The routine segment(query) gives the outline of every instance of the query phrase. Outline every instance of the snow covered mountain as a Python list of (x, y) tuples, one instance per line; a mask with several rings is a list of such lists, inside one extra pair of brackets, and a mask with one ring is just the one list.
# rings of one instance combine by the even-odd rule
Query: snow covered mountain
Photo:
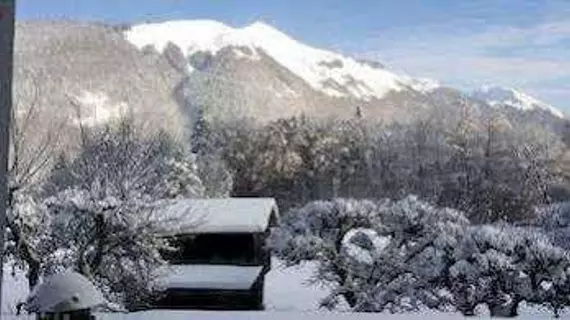
[[(33, 106), (38, 109), (29, 126), (34, 129), (29, 140), (42, 144), (50, 128), (63, 126), (63, 136), (77, 139), (78, 124), (92, 126), (110, 121), (126, 113), (132, 114), (149, 128), (164, 129), (177, 135), (189, 133), (198, 112), (211, 120), (245, 118), (263, 122), (302, 115), (318, 118), (352, 118), (359, 109), (365, 118), (387, 122), (429, 117), (452, 124), (465, 113), (457, 106), (469, 106), (475, 118), (502, 109), (514, 121), (536, 122), (547, 125), (553, 121), (562, 122), (560, 111), (516, 91), (481, 90), (471, 96), (430, 79), (416, 78), (392, 72), (379, 62), (362, 60), (307, 45), (260, 21), (238, 29), (211, 20), (189, 20), (117, 26), (100, 23), (61, 21), (30, 21), (18, 24), (16, 29), (15, 70), (17, 114), (26, 116), (26, 110)], [(516, 108), (490, 108), (500, 103)], [(538, 115), (524, 110), (547, 110)]]
[[(197, 108), (210, 108), (205, 114), (213, 118), (251, 117), (261, 121), (301, 115), (321, 117), (353, 117), (358, 106), (368, 116), (387, 120), (402, 119), (425, 112), (433, 102), (431, 95), (444, 88), (436, 81), (395, 74), (378, 63), (357, 59), (307, 45), (262, 22), (257, 22), (241, 28), (234, 28), (212, 20), (188, 20), (134, 25), (124, 32), (124, 38), (144, 52), (166, 56), (177, 69), (186, 75), (186, 82), (179, 87), (178, 99), (185, 101), (190, 114), (194, 114)], [(458, 99), (460, 92), (452, 92), (453, 99)]]
[(484, 101), (494, 107), (498, 107), (505, 106), (515, 108), (524, 111), (543, 111), (551, 114), (559, 118), (564, 118), (565, 116), (563, 112), (556, 108), (550, 105), (528, 95), (515, 89), (496, 86), (484, 86), (472, 92), (471, 96), (476, 99)]
[(239, 59), (260, 60), (264, 53), (305, 81), (314, 89), (333, 97), (352, 97), (366, 100), (383, 98), (390, 91), (401, 91), (411, 88), (415, 90), (427, 92), (435, 89), (439, 86), (435, 81), (413, 79), (399, 76), (385, 69), (332, 52), (311, 47), (301, 43), (265, 23), (257, 22), (242, 28), (233, 28), (216, 21), (204, 20), (174, 21), (161, 23), (137, 25), (126, 32), (127, 39), (140, 48), (152, 46), (160, 52), (164, 52), (170, 42), (178, 46), (187, 57), (200, 52), (206, 52), (215, 55), (225, 48), (233, 48), (234, 56)]

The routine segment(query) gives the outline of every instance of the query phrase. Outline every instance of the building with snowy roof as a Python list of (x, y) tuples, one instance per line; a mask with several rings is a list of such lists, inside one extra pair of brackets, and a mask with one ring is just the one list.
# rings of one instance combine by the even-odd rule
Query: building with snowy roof
[(270, 253), (265, 245), (271, 229), (279, 223), (279, 212), (275, 200), (271, 198), (228, 198), (226, 199), (197, 199), (167, 200), (157, 203), (157, 212), (170, 223), (161, 231), (164, 236), (169, 238), (178, 249), (174, 252), (167, 252), (163, 254), (170, 265), (160, 270), (159, 280), (165, 291), (157, 303), (157, 308), (180, 309), (263, 309), (263, 291), (265, 274), (270, 270)]

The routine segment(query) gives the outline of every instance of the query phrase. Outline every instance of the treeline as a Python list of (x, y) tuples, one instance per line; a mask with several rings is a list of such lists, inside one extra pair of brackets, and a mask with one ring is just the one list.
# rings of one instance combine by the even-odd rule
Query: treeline
[(383, 124), (357, 119), (331, 121), (315, 121), (303, 117), (280, 120), (260, 127), (246, 121), (213, 125), (201, 121), (193, 137), (193, 144), (199, 150), (219, 153), (234, 177), (232, 196), (275, 196), (284, 210), (318, 199), (330, 199), (339, 197), (377, 199), (383, 198), (400, 199), (412, 193), (432, 203), (462, 210), (473, 222), (511, 221), (529, 218), (533, 211), (533, 206), (566, 198), (567, 194), (553, 188), (563, 182), (563, 173), (560, 169), (566, 146), (559, 137), (543, 128), (530, 126), (513, 127), (507, 120), (499, 117), (491, 117), (484, 121), (474, 121), (467, 116), (453, 124), (435, 118), (420, 120), (405, 124)]

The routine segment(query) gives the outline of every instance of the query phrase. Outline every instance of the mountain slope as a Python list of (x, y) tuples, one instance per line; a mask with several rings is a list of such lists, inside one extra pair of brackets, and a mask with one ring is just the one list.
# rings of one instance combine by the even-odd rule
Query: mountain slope
[(173, 89), (182, 77), (162, 56), (146, 55), (125, 41), (120, 30), (106, 25), (92, 23), (33, 21), (18, 24), (16, 30), (15, 53), (15, 94), (16, 110), (19, 115), (25, 115), (30, 108), (35, 109), (27, 127), (35, 129), (29, 132), (32, 140), (42, 139), (48, 130), (64, 130), (59, 136), (68, 139), (78, 138), (75, 131), (80, 123), (89, 126), (107, 122), (127, 112), (136, 114), (139, 121), (144, 122), (148, 127), (163, 128), (173, 133), (180, 133), (186, 125), (183, 117), (180, 117), (181, 110), (172, 95)]
[[(33, 118), (30, 134), (40, 143), (47, 131), (63, 122), (66, 132), (60, 136), (78, 138), (77, 131), (79, 123), (90, 126), (106, 123), (128, 112), (150, 128), (167, 130), (178, 135), (188, 133), (199, 112), (211, 119), (232, 120), (238, 118), (250, 118), (261, 123), (301, 115), (318, 118), (353, 118), (358, 108), (365, 118), (387, 122), (429, 117), (452, 124), (463, 116), (463, 107), (469, 107), (474, 118), (481, 118), (491, 110), (498, 112), (486, 104), (487, 98), (479, 95), (467, 96), (458, 90), (443, 86), (434, 80), (413, 78), (391, 72), (379, 63), (356, 59), (306, 45), (263, 23), (257, 23), (241, 28), (233, 28), (214, 21), (196, 20), (145, 24), (121, 27), (95, 23), (33, 21), (18, 24), (16, 33), (15, 68), (17, 111), (21, 117), (30, 106), (37, 106), (39, 111)], [(536, 122), (535, 117), (514, 108), (508, 108), (508, 119)], [(539, 123), (549, 123), (557, 112), (542, 112)], [(537, 102), (522, 109), (551, 110)]]
[(367, 100), (383, 98), (390, 91), (401, 91), (412, 87), (418, 90), (430, 91), (438, 85), (398, 76), (382, 68), (328, 51), (310, 47), (261, 22), (254, 23), (243, 28), (232, 28), (218, 22), (206, 20), (196, 20), (194, 21), (174, 21), (161, 23), (138, 25), (126, 32), (126, 38), (140, 48), (152, 46), (162, 53), (171, 42), (179, 47), (185, 55), (189, 56), (201, 52), (207, 52), (215, 56), (225, 48), (231, 47), (235, 56), (240, 59), (261, 60), (264, 53), (305, 81), (314, 89), (333, 97), (349, 97)]
[(378, 63), (356, 59), (306, 45), (263, 23), (255, 23), (242, 28), (232, 28), (218, 22), (206, 20), (190, 20), (145, 24), (132, 26), (124, 32), (125, 38), (143, 52), (150, 52), (167, 56), (172, 65), (185, 75), (185, 81), (179, 86), (178, 98), (192, 116), (199, 110), (211, 119), (253, 118), (262, 122), (302, 115), (321, 118), (346, 118), (355, 116), (358, 107), (367, 118), (376, 119), (405, 121), (430, 111), (441, 99), (432, 97), (438, 91), (450, 91), (431, 79), (417, 79), (391, 72)]
[(515, 89), (496, 86), (484, 86), (472, 92), (471, 97), (484, 101), (494, 107), (506, 106), (509, 107), (524, 111), (540, 111), (547, 112), (558, 118), (564, 118), (565, 116), (563, 112), (556, 108), (528, 95)]

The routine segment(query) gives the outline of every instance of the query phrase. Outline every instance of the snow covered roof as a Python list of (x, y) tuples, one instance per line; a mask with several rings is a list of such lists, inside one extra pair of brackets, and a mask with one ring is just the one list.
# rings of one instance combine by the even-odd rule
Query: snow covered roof
[(180, 234), (228, 233), (260, 233), (277, 224), (279, 220), (278, 206), (273, 198), (226, 198), (222, 199), (197, 199), (165, 200), (155, 203), (159, 216), (168, 221), (167, 226), (162, 232), (165, 236)]
[(175, 289), (203, 289), (226, 290), (249, 290), (261, 273), (263, 268), (262, 266), (242, 266), (220, 265), (170, 265), (160, 269), (158, 282), (166, 288)]
[(43, 283), (37, 286), (28, 298), (27, 305), (28, 311), (36, 313), (55, 313), (69, 311), (88, 309), (100, 306), (106, 303), (102, 295), (87, 278), (73, 271), (68, 271), (53, 276)]

